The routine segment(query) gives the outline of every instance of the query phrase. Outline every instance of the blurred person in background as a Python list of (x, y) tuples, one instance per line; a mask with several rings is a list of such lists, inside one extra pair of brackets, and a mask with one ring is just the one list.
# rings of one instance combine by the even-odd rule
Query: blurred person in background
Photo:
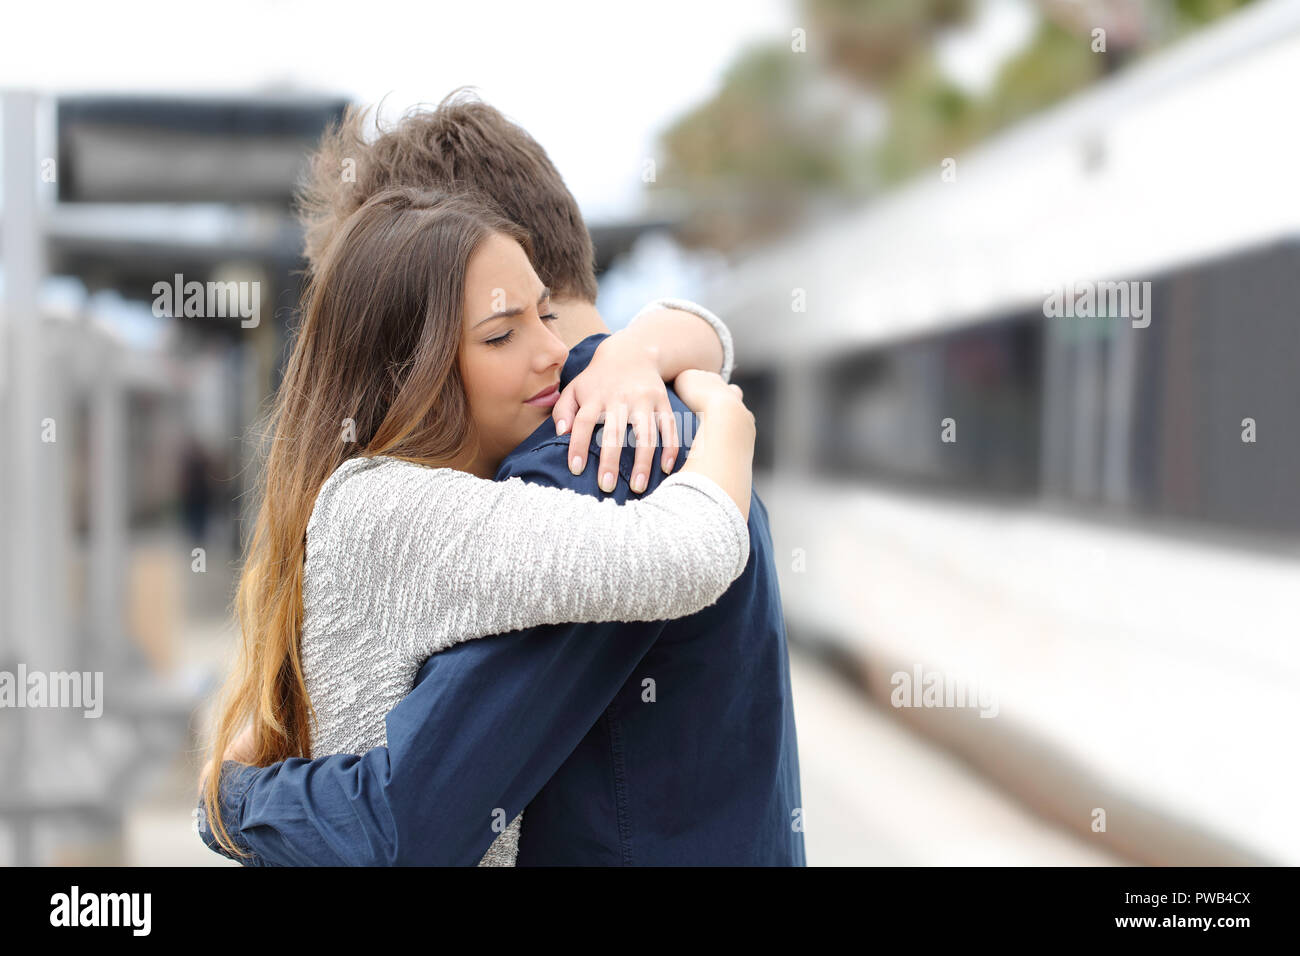
[(185, 526), (192, 542), (200, 544), (204, 541), (213, 500), (213, 487), (210, 472), (211, 462), (198, 439), (192, 436), (187, 441), (182, 461), (181, 478), (181, 497)]
[[(413, 692), (393, 708), (370, 749), (317, 757), (271, 752), (248, 730), (228, 749), (236, 722), (227, 718), (213, 750), (233, 759), (222, 766), (219, 808), (216, 779), (208, 780), (205, 805), (244, 861), (257, 864), (490, 863), (619, 865), (689, 863), (804, 864), (798, 764), (785, 635), (766, 511), (752, 496), (747, 515), (748, 554), (739, 577), (713, 605), (677, 619), (635, 624), (570, 624), (535, 627), (457, 645), (427, 659)], [(549, 422), (540, 425), (508, 455), (494, 477), (565, 488), (619, 502), (661, 484), (674, 468), (671, 455), (657, 463), (644, 444), (603, 441), (595, 473), (584, 467), (591, 450), (586, 436), (604, 399), (583, 394), (582, 382), (626, 332), (611, 337), (597, 310), (592, 244), (575, 201), (538, 143), (488, 105), (456, 93), (435, 110), (414, 112), (369, 144), (357, 113), (324, 139), (305, 198), (308, 259), (317, 274), (331, 261), (341, 224), (375, 193), (394, 186), (461, 186), (478, 190), (528, 231), (539, 280), (553, 291), (550, 331), (571, 348), (560, 381), (567, 387)], [(673, 412), (682, 417), (703, 403), (688, 373), (669, 396)], [(712, 322), (723, 337), (723, 379), (731, 372), (731, 348), (723, 325), (704, 309), (677, 302)], [(356, 182), (344, 184), (338, 172), (347, 158), (356, 161)], [(419, 553), (443, 549), (435, 530)], [(706, 452), (697, 433), (690, 461)], [(519, 841), (522, 807), (530, 823)], [(207, 829), (203, 836), (209, 847), (222, 848)], [(546, 543), (545, 524), (531, 528)]]

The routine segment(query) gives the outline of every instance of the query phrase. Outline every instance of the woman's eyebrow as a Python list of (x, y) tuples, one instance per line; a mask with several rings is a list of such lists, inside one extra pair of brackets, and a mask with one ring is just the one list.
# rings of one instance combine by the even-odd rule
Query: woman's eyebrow
[[(511, 317), (519, 315), (525, 310), (521, 307), (514, 307), (496, 312), (476, 322), (473, 328), (477, 328), (479, 325), (497, 318), (507, 317)], [(551, 291), (544, 287), (537, 301), (538, 305), (547, 300), (551, 295)]]

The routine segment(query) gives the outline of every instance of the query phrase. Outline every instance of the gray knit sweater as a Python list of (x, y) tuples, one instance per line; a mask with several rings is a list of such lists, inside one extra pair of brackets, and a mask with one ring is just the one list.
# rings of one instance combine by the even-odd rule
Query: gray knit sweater
[[(386, 743), (385, 716), (412, 688), (419, 668), (430, 655), (458, 642), (539, 625), (568, 622), (657, 620), (685, 616), (714, 603), (745, 567), (749, 554), (748, 526), (736, 505), (714, 481), (695, 472), (675, 472), (648, 496), (623, 505), (561, 489), (526, 484), (519, 477), (496, 483), (459, 471), (382, 458), (348, 460), (333, 472), (319, 491), (307, 530), (302, 648), (307, 690), (315, 710), (313, 756), (361, 752)], [(514, 865), (522, 812), (498, 835), (480, 865)]]

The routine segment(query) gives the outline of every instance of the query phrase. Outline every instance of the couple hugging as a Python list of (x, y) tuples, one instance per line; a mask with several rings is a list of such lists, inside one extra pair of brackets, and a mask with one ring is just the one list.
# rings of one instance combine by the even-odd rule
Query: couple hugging
[(293, 348), (272, 413), (258, 515), (237, 591), (241, 648), (218, 705), (212, 750), (201, 780), (200, 835), (211, 849), (249, 865), (804, 865), (802, 808), (785, 630), (766, 510), (750, 489), (755, 422), (730, 378), (733, 348), (727, 327), (704, 307), (674, 299), (651, 302), (614, 335), (597, 312), (593, 245), (575, 200), (538, 142), (492, 107), (461, 91), (368, 139), (355, 110), (323, 138), (301, 198), (309, 272)]

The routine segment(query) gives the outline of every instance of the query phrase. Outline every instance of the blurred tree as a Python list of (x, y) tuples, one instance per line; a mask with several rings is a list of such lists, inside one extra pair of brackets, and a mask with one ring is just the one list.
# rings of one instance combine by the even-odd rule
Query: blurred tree
[[(1239, 0), (1034, 0), (1040, 21), (1029, 42), (1003, 63), (989, 92), (977, 95), (964, 90), (941, 71), (935, 53), (935, 38), (970, 21), (978, 0), (801, 0), (807, 53), (787, 39), (747, 50), (728, 71), (717, 94), (676, 121), (660, 138), (665, 157), (649, 196), (659, 210), (683, 222), (683, 239), (726, 249), (785, 230), (808, 211), (857, 199), (957, 154), (998, 129), (1060, 101), (1144, 53), (1251, 2)], [(1106, 31), (1106, 52), (1092, 51), (1092, 32), (1099, 27)], [(882, 118), (875, 124), (860, 121), (874, 112)]]
[(884, 184), (908, 177), (925, 165), (937, 164), (942, 158), (955, 155), (968, 145), (979, 140), (988, 130), (988, 113), (978, 102), (942, 74), (932, 55), (919, 55), (912, 58), (885, 86), (884, 93), (888, 104), (889, 124), (887, 133), (869, 157)]
[(759, 238), (783, 227), (809, 193), (836, 192), (853, 180), (852, 165), (858, 160), (833, 115), (814, 107), (812, 89), (816, 76), (804, 59), (786, 48), (757, 47), (744, 54), (727, 73), (720, 91), (713, 99), (681, 118), (661, 137), (668, 158), (655, 183), (662, 200), (690, 210), (688, 229), (696, 241), (729, 247), (748, 238)]
[(1108, 44), (1106, 55), (1092, 52), (1089, 33), (1091, 28), (1078, 27), (1072, 32), (1052, 18), (1040, 22), (1039, 28), (1030, 44), (1004, 64), (993, 88), (980, 107), (988, 118), (987, 127), (990, 132), (1060, 101), (1094, 82), (1107, 71), (1106, 59), (1115, 49)]
[(1234, 11), (1253, 1), (1251, 0), (1174, 0), (1173, 9), (1182, 27), (1190, 29), (1203, 25)]
[(906, 68), (910, 59), (919, 51), (927, 51), (938, 31), (965, 23), (969, 18), (974, 4), (969, 0), (804, 0), (803, 10), (814, 33), (824, 45), (824, 57), (829, 66), (869, 87), (885, 82)]
[[(686, 240), (727, 248), (783, 230), (813, 202), (824, 205), (863, 196), (880, 178), (869, 143), (853, 131), (873, 109), (872, 88), (905, 70), (919, 53), (924, 57), (937, 31), (967, 17), (972, 0), (805, 0), (808, 52), (797, 50), (793, 39), (746, 50), (725, 76), (719, 94), (676, 121), (660, 138), (666, 157), (652, 192), (660, 211), (683, 217)], [(950, 86), (938, 91), (937, 102), (951, 110), (964, 108), (958, 92)]]

